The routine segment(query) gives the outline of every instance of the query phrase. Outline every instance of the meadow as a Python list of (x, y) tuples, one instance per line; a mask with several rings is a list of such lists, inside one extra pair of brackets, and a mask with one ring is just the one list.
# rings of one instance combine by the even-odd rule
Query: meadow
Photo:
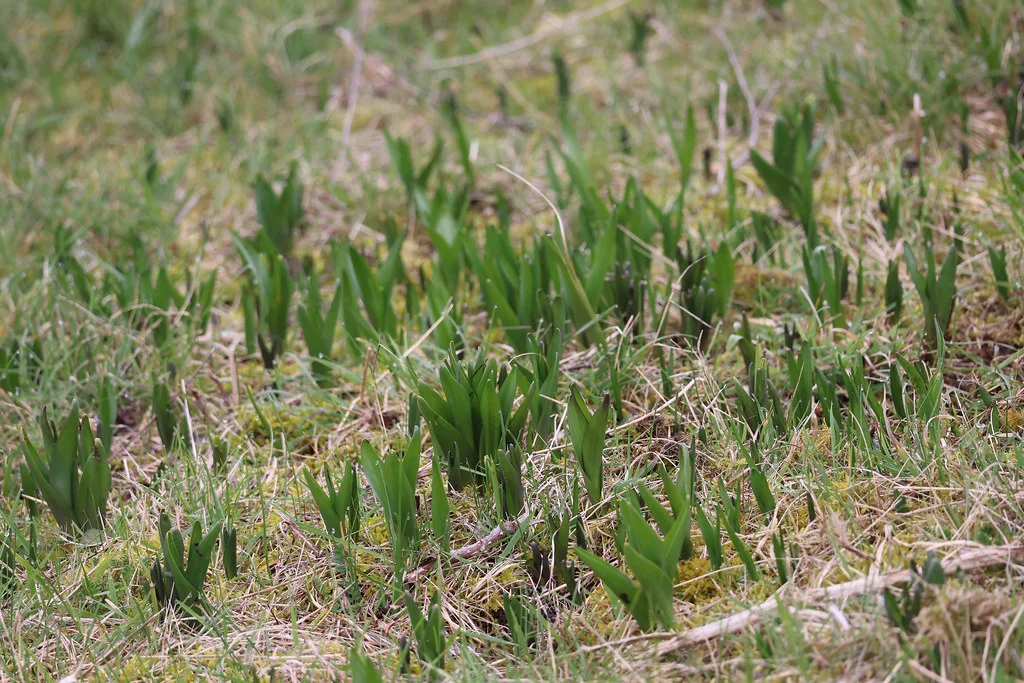
[(457, 0), (7, 0), (0, 5), (0, 681), (128, 680), (756, 680), (1014, 681), (1024, 675), (1024, 7), (1015, 0), (516, 0), (506, 3)]

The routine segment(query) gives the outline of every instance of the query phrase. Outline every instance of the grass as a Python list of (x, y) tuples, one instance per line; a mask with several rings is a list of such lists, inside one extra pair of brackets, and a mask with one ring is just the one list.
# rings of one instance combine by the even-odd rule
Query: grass
[[(1020, 492), (1024, 475), (1024, 182), (1018, 157), (1023, 15), (1016, 2), (719, 2), (692, 7), (654, 0), (485, 3), (332, 1), (13, 0), (0, 8), (0, 679), (294, 679), (811, 678), (1004, 681), (1024, 678), (1024, 512)], [(38, 428), (43, 414), (88, 418), (63, 444)], [(110, 481), (65, 495), (61, 484), (109, 464)]]

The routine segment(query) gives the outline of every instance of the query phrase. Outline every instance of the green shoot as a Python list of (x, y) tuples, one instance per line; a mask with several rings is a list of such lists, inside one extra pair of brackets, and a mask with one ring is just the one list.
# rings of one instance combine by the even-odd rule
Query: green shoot
[(26, 492), (38, 491), (63, 531), (96, 532), (103, 528), (107, 510), (107, 502), (112, 486), (108, 454), (100, 439), (94, 439), (88, 419), (79, 416), (76, 408), (72, 407), (60, 430), (48, 417), (45, 408), (39, 421), (43, 437), (43, 454), (26, 437), (24, 445), (25, 462), (22, 467), (22, 485)]
[(588, 497), (594, 506), (602, 501), (603, 477), (603, 455), (610, 403), (610, 396), (606, 394), (600, 407), (591, 414), (578, 391), (574, 386), (569, 399), (567, 423), (570, 436), (584, 482)]

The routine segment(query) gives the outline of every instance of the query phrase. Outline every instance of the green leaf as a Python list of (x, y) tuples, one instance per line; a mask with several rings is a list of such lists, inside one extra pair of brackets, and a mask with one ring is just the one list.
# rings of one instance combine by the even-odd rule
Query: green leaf
[(681, 193), (685, 193), (690, 181), (696, 147), (696, 136), (694, 111), (692, 105), (687, 105), (684, 129), (682, 139), (678, 138), (674, 127), (670, 120), (667, 125), (671, 138), (673, 147), (680, 165), (680, 179)]
[(431, 524), (435, 540), (440, 544), (442, 554), (448, 554), (450, 547), (450, 507), (441, 473), (439, 455), (435, 452), (432, 459), (431, 504)]
[[(659, 565), (635, 550), (631, 545), (626, 545), (624, 551), (626, 562), (637, 577), (641, 587), (641, 592), (648, 596), (650, 609), (659, 623), (667, 629), (674, 629), (675, 625), (672, 595), (673, 583), (671, 578), (663, 571)], [(676, 561), (679, 554), (675, 554)]]
[(603, 583), (608, 593), (621, 601), (628, 606), (632, 604), (639, 592), (639, 588), (627, 575), (596, 555), (582, 548), (575, 548), (576, 556), (593, 571)]

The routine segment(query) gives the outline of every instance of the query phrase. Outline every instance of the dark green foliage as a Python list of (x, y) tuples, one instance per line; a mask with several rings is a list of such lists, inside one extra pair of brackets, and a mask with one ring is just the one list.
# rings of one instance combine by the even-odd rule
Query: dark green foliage
[(298, 307), (297, 316), (311, 360), (312, 373), (318, 385), (328, 388), (332, 383), (330, 360), (333, 354), (334, 337), (343, 300), (343, 290), (340, 281), (336, 287), (327, 314), (322, 313), (322, 307), (319, 290), (319, 284), (314, 275), (310, 274), (306, 290), (305, 301)]
[[(440, 601), (440, 591), (435, 589), (426, 616), (410, 593), (405, 592), (405, 601), (413, 633), (416, 637), (418, 657), (427, 665), (443, 669), (447, 643), (442, 620)], [(429, 676), (432, 681), (437, 676), (432, 668)]]
[(486, 459), (489, 482), (495, 502), (495, 508), (500, 515), (509, 520), (517, 519), (521, 513), (525, 504), (524, 488), (522, 478), (522, 453), (517, 446), (507, 450), (499, 450), (495, 457)]
[(417, 506), (415, 494), (421, 447), (421, 434), (417, 431), (411, 438), (406, 450), (401, 455), (393, 451), (382, 459), (369, 441), (364, 441), (361, 450), (361, 466), (375, 496), (382, 507), (384, 519), (392, 544), (396, 581), (400, 581), (410, 561), (419, 549), (421, 540), (416, 514)]
[(671, 479), (663, 467), (659, 468), (664, 493), (670, 504), (671, 512), (667, 511), (657, 501), (647, 487), (641, 484), (639, 494), (650, 514), (663, 534), (668, 534), (677, 519), (682, 523), (683, 542), (680, 548), (680, 560), (687, 560), (692, 557), (694, 551), (691, 534), (692, 516), (696, 504), (695, 497), (695, 488), (694, 463), (696, 442), (695, 437), (689, 449), (684, 445), (680, 445), (680, 466), (675, 480)]
[(284, 257), (264, 239), (258, 239), (253, 243), (233, 234), (234, 243), (247, 271), (247, 283), (242, 296), (246, 322), (247, 346), (251, 347), (254, 339), (258, 347), (264, 367), (268, 369), (274, 368), (278, 359), (285, 349), (288, 335), (290, 306), (293, 290), (293, 284)]
[(884, 215), (883, 226), (885, 238), (890, 242), (894, 241), (899, 233), (900, 225), (900, 218), (901, 196), (898, 190), (892, 187), (887, 187), (884, 198), (879, 203)]
[(838, 113), (842, 113), (844, 108), (840, 91), (838, 62), (834, 54), (829, 63), (822, 66), (822, 71), (825, 90), (829, 101), (832, 106)]
[(737, 486), (737, 494), (733, 496), (729, 494), (721, 477), (718, 481), (718, 488), (720, 499), (720, 521), (724, 523), (725, 529), (736, 552), (745, 568), (747, 577), (752, 581), (757, 581), (760, 577), (760, 572), (749, 549), (739, 534), (742, 515), (741, 508), (742, 499)]
[(150, 579), (157, 603), (161, 608), (180, 611), (191, 618), (199, 618), (208, 608), (204, 595), (205, 583), (214, 550), (222, 525), (218, 521), (204, 537), (202, 526), (198, 520), (193, 524), (187, 554), (181, 532), (172, 526), (170, 518), (162, 512), (159, 523), (159, 531), (163, 564), (157, 557), (150, 571)]
[(506, 451), (518, 441), (525, 427), (530, 405), (537, 390), (534, 386), (514, 412), (513, 408), (521, 376), (516, 367), (499, 369), (495, 360), (487, 359), (482, 348), (474, 361), (467, 362), (458, 358), (453, 352), (438, 370), (442, 394), (424, 382), (418, 383), (417, 398), (420, 411), (429, 429), (434, 447), (445, 459), (449, 484), (457, 491), (472, 482), (482, 483), (484, 475), (484, 459), (497, 457), (499, 451)]
[(536, 603), (531, 600), (525, 600), (513, 595), (505, 594), (503, 598), (503, 608), (506, 621), (517, 653), (521, 656), (526, 655), (535, 643), (543, 620), (540, 609)]
[(224, 569), (226, 578), (229, 580), (236, 578), (238, 574), (237, 545), (237, 530), (233, 527), (224, 527), (222, 534), (222, 548)]
[(435, 449), (432, 460), (431, 495), (431, 527), (435, 541), (439, 544), (442, 553), (447, 554), (450, 549), (450, 534), (451, 530), (450, 513), (450, 507), (445, 486), (441, 473), (440, 460)]
[(573, 387), (569, 400), (567, 422), (569, 433), (584, 482), (588, 497), (594, 506), (602, 501), (603, 479), (603, 456), (610, 403), (610, 396), (606, 394), (600, 406), (592, 414), (588, 409), (577, 389)]
[(910, 636), (918, 631), (916, 620), (922, 608), (922, 601), (927, 585), (940, 586), (945, 582), (946, 574), (935, 552), (929, 552), (923, 568), (919, 568), (912, 559), (911, 564), (911, 581), (902, 586), (899, 593), (895, 594), (888, 588), (883, 589), (883, 597), (886, 614), (891, 624)]
[(678, 562), (687, 532), (684, 528), (684, 518), (680, 515), (663, 538), (647, 523), (631, 497), (622, 498), (619, 509), (619, 524), (624, 529), (625, 539), (623, 553), (626, 565), (635, 577), (635, 581), (606, 561), (579, 547), (576, 554), (601, 580), (610, 596), (624, 604), (642, 630), (648, 631), (657, 623), (668, 629), (675, 628), (673, 587), (678, 574)]
[(889, 262), (885, 287), (885, 300), (887, 317), (890, 325), (896, 325), (899, 321), (901, 316), (903, 304), (903, 288), (899, 273), (899, 262), (895, 260)]
[(348, 663), (348, 672), (352, 679), (353, 683), (384, 683), (384, 679), (380, 671), (372, 659), (360, 650), (359, 646), (354, 646), (349, 654)]
[[(763, 361), (759, 364), (751, 365), (748, 371), (748, 383), (747, 388), (735, 380), (739, 412), (752, 439), (756, 440), (766, 422), (770, 421), (779, 435), (788, 433), (787, 414), (783, 407), (782, 398), (770, 376), (767, 364)], [(799, 410), (803, 410), (807, 396), (801, 394)], [(801, 366), (800, 373), (804, 372)]]
[(549, 252), (542, 241), (520, 253), (514, 248), (508, 229), (490, 227), (486, 230), (483, 253), (478, 256), (475, 249), (470, 249), (468, 253), (472, 269), (478, 281), (487, 310), (502, 327), (509, 342), (518, 353), (525, 353), (531, 350), (531, 339), (536, 335), (546, 340), (566, 331), (566, 311), (562, 298), (552, 293), (552, 277)]
[(366, 258), (351, 244), (332, 243), (332, 257), (335, 273), (339, 280), (335, 301), (341, 291), (341, 317), (345, 334), (354, 350), (358, 348), (352, 343), (358, 338), (375, 343), (382, 339), (394, 339), (398, 333), (398, 316), (394, 307), (394, 292), (396, 287), (407, 278), (401, 258), (402, 245), (405, 239), (405, 231), (394, 233), (389, 242), (386, 257), (375, 270)]
[(556, 53), (552, 56), (552, 60), (557, 81), (557, 88), (560, 112), (564, 115), (568, 108), (571, 95), (571, 84), (569, 68), (566, 61), (561, 53)]
[(786, 110), (776, 121), (773, 129), (772, 160), (771, 164), (753, 149), (750, 155), (752, 164), (769, 190), (792, 217), (802, 225), (807, 241), (807, 247), (812, 250), (819, 245), (818, 230), (815, 217), (813, 186), (814, 175), (825, 136), (825, 126), (816, 139), (814, 135), (815, 117), (813, 108), (807, 104), (803, 108)]
[(303, 189), (297, 174), (297, 163), (293, 162), (280, 194), (276, 193), (273, 188), (262, 174), (258, 175), (254, 185), (257, 218), (261, 231), (280, 255), (287, 257), (291, 252), (296, 232), (303, 218)]
[(843, 312), (843, 301), (849, 290), (849, 263), (838, 247), (833, 246), (831, 265), (828, 259), (828, 252), (822, 247), (810, 250), (806, 247), (802, 250), (803, 265), (808, 285), (808, 295), (817, 313), (823, 317), (834, 316), (836, 325), (841, 326), (845, 324)]
[[(689, 185), (692, 173), (693, 162), (696, 149), (696, 128), (694, 112), (691, 104), (687, 106), (683, 133), (680, 137), (670, 119), (666, 122), (671, 137), (673, 149), (680, 165), (680, 196), (682, 197)], [(678, 240), (678, 234), (675, 239), (666, 240), (665, 246), (667, 253), (673, 253)]]
[(957, 297), (956, 272), (959, 262), (958, 249), (955, 245), (949, 249), (940, 271), (936, 274), (936, 261), (930, 244), (926, 246), (926, 266), (924, 271), (920, 271), (917, 260), (909, 244), (904, 244), (904, 255), (908, 271), (922, 302), (924, 310), (924, 328), (926, 353), (932, 353), (937, 350), (941, 339), (946, 340)]
[(169, 452), (184, 447), (184, 440), (188, 431), (188, 426), (177, 402), (173, 399), (167, 384), (154, 378), (153, 382), (152, 405), (158, 432), (165, 449)]
[(134, 235), (123, 239), (122, 251), (130, 254), (130, 258), (123, 260), (123, 253), (117, 253), (113, 264), (105, 266), (102, 277), (98, 284), (72, 252), (72, 238), (68, 232), (61, 230), (57, 238), (58, 266), (69, 277), (71, 289), (85, 307), (97, 315), (107, 318), (113, 317), (116, 311), (136, 329), (149, 332), (155, 344), (162, 349), (168, 343), (172, 328), (191, 324), (194, 333), (201, 334), (207, 329), (212, 307), (217, 273), (212, 271), (205, 280), (199, 280), (199, 271), (185, 270), (182, 283), (172, 276), (165, 263), (157, 267), (151, 260), (141, 239)]
[(994, 278), (995, 287), (999, 295), (1005, 302), (1009, 303), (1010, 295), (1010, 282), (1006, 264), (1006, 250), (1005, 245), (998, 250), (993, 246), (988, 246), (988, 252), (989, 258)]
[(112, 485), (108, 454), (101, 441), (94, 438), (88, 419), (80, 417), (76, 407), (72, 408), (59, 431), (44, 409), (39, 421), (43, 439), (43, 454), (26, 438), (24, 445), (25, 462), (22, 466), (22, 484), (26, 494), (38, 493), (46, 503), (62, 530), (84, 532), (102, 529), (106, 518), (107, 501)]
[(631, 10), (629, 16), (631, 31), (631, 36), (629, 44), (629, 50), (638, 66), (643, 66), (645, 59), (645, 48), (646, 42), (653, 31), (650, 24), (653, 14), (650, 12), (639, 14)]
[(764, 465), (759, 453), (756, 444), (748, 449), (744, 447), (743, 452), (748, 464), (748, 480), (756, 502), (766, 522), (770, 522), (776, 507), (776, 500), (770, 489), (767, 477), (763, 469)]
[(312, 495), (328, 533), (337, 538), (342, 538), (348, 535), (358, 533), (360, 519), (359, 512), (359, 488), (354, 467), (350, 462), (346, 462), (343, 475), (339, 487), (335, 489), (329, 465), (323, 467), (326, 489), (321, 488), (308, 468), (303, 472), (306, 485)]
[(777, 222), (765, 213), (753, 210), (750, 214), (752, 228), (756, 239), (752, 254), (752, 260), (755, 264), (763, 258), (767, 258), (769, 263), (776, 265), (785, 265), (785, 261), (778, 245), (781, 237)]
[(723, 243), (716, 251), (695, 249), (687, 242), (686, 251), (677, 247), (676, 262), (679, 273), (679, 304), (681, 308), (683, 337), (691, 340), (702, 351), (707, 351), (713, 334), (715, 318), (724, 315), (727, 310), (735, 278), (735, 262), (727, 245)]

